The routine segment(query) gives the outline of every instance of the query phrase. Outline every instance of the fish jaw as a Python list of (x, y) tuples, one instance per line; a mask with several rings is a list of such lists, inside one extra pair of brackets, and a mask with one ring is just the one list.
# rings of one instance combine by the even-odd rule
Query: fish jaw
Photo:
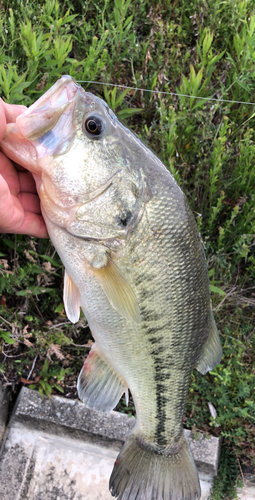
[[(5, 135), (1, 143), (1, 148), (5, 154), (13, 160), (33, 173), (33, 174), (42, 175), (42, 165), (40, 161), (41, 158), (50, 157), (49, 162), (51, 161), (51, 157), (68, 149), (73, 139), (75, 132), (73, 124), (73, 110), (75, 105), (77, 93), (85, 93), (85, 91), (78, 85), (72, 77), (66, 75), (59, 80), (41, 97), (23, 113), (18, 116), (15, 123), (11, 123), (7, 125)], [(59, 140), (60, 135), (63, 139)]]
[(34, 141), (40, 138), (54, 128), (63, 113), (64, 113), (75, 98), (77, 91), (80, 87), (76, 83), (72, 77), (66, 75), (59, 80), (40, 98), (23, 113), (17, 117), (16, 122), (20, 132), (25, 138), (31, 141)]

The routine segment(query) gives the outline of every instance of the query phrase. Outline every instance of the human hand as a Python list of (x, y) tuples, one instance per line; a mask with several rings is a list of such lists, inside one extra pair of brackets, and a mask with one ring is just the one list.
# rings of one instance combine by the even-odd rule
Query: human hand
[[(47, 230), (41, 214), (39, 197), (38, 197), (34, 180), (32, 174), (19, 165), (14, 165), (8, 157), (0, 150), (0, 232), (4, 233), (25, 234), (42, 238), (48, 238)], [(6, 123), (16, 122), (16, 117), (26, 109), (25, 106), (12, 105), (4, 103), (0, 98), (0, 143), (5, 133)]]

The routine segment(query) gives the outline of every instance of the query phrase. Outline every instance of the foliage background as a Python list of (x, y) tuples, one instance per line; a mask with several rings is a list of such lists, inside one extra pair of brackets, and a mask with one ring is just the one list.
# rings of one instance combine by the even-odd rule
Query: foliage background
[[(0, 91), (5, 102), (29, 105), (43, 93), (63, 74), (70, 74), (78, 80), (91, 80), (142, 88), (146, 91), (124, 91), (120, 88), (83, 83), (85, 88), (104, 98), (119, 115), (160, 157), (175, 176), (187, 196), (204, 240), (209, 269), (214, 310), (222, 342), (224, 355), (221, 364), (203, 378), (194, 370), (183, 423), (193, 430), (194, 438), (199, 431), (224, 436), (224, 441), (219, 474), (214, 486), (213, 499), (234, 498), (238, 479), (246, 472), (255, 472), (255, 404), (254, 400), (255, 370), (254, 342), (255, 268), (255, 171), (254, 164), (255, 142), (255, 105), (241, 103), (254, 101), (255, 79), (255, 0), (232, 0), (228, 2), (217, 0), (136, 0), (63, 1), (43, 0), (40, 4), (27, 0), (0, 0)], [(74, 328), (68, 321), (63, 310), (61, 263), (49, 241), (20, 236), (2, 235), (0, 239), (0, 335), (1, 343), (0, 370), (2, 380), (16, 391), (25, 383), (45, 394), (61, 391), (68, 397), (76, 397), (75, 379), (91, 344), (89, 332), (84, 317)], [(147, 90), (162, 91), (215, 99), (211, 100), (149, 92)], [(119, 408), (132, 414), (134, 410), (132, 399), (129, 408), (120, 403)]]

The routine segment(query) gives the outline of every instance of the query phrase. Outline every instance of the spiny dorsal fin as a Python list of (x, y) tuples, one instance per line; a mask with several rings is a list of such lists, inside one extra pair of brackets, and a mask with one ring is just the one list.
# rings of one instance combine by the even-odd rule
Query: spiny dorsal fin
[(72, 279), (70, 277), (65, 269), (64, 282), (64, 290), (63, 297), (66, 314), (69, 320), (73, 323), (79, 322), (80, 314), (80, 295), (78, 290)]
[(98, 348), (95, 343), (84, 363), (84, 364), (79, 376), (77, 385), (79, 398), (83, 401), (86, 406), (95, 410), (99, 410), (105, 412), (110, 412), (118, 403), (124, 391), (128, 391), (127, 385), (124, 379), (117, 374)]
[(138, 303), (134, 293), (131, 287), (116, 264), (108, 257), (107, 264), (100, 268), (92, 267), (96, 278), (112, 306), (118, 313), (129, 321), (138, 323), (140, 319), (140, 311)]

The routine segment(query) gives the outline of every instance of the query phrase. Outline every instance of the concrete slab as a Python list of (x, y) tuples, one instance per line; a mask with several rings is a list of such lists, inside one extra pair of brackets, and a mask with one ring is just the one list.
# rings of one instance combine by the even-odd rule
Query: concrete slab
[[(114, 411), (108, 414), (86, 408), (83, 403), (77, 400), (69, 400), (65, 398), (57, 396), (50, 398), (42, 398), (38, 393), (27, 388), (23, 387), (15, 407), (13, 414), (12, 421), (19, 422), (34, 428), (58, 435), (68, 434), (75, 438), (89, 440), (94, 443), (99, 442), (109, 443), (116, 446), (120, 450), (127, 436), (135, 425), (136, 419)], [(221, 438), (212, 437), (207, 440), (201, 432), (198, 439), (193, 439), (191, 431), (185, 430), (199, 473), (207, 479), (211, 479), (217, 475), (217, 471), (221, 446)]]
[[(119, 451), (115, 447), (101, 445), (65, 436), (57, 436), (41, 431), (32, 430), (16, 421), (11, 427), (0, 462), (0, 498), (7, 500), (110, 500), (113, 499), (108, 489), (109, 478)], [(208, 500), (213, 481), (200, 480), (202, 492), (201, 500)]]
[[(90, 410), (78, 401), (71, 401), (60, 397), (42, 398), (34, 391), (23, 388), (19, 398), (9, 426), (9, 431), (0, 458), (0, 499), (9, 500), (108, 500), (112, 498), (108, 488), (109, 478), (117, 455), (127, 435), (135, 424), (135, 419), (115, 412), (108, 415)], [(210, 459), (208, 446), (205, 457), (205, 466), (203, 470), (202, 449), (204, 437), (195, 442), (188, 434), (194, 454), (197, 453), (198, 463), (203, 471), (200, 476), (202, 491), (202, 500), (206, 500), (209, 496), (216, 467)], [(215, 441), (207, 440), (207, 446), (212, 441), (215, 455), (216, 446)], [(217, 440), (219, 453), (220, 444)]]
[(238, 488), (238, 499), (241, 500), (255, 500), (255, 476), (253, 475), (246, 474), (244, 480), (244, 487), (242, 488)]
[(212, 436), (208, 439), (201, 433), (199, 433), (199, 437), (195, 439), (192, 436), (192, 431), (185, 429), (185, 434), (188, 439), (189, 443), (196, 465), (198, 471), (200, 476), (206, 480), (211, 479), (217, 476), (218, 467), (221, 448), (222, 438), (216, 438)]
[(243, 489), (238, 488), (238, 499), (243, 500), (255, 500), (255, 486), (251, 486), (253, 487), (247, 487), (241, 488)]
[(12, 427), (6, 442), (5, 451), (0, 464), (1, 479), (0, 484), (0, 498), (7, 500), (107, 500), (112, 499), (108, 486), (108, 482), (118, 451), (111, 448), (84, 442), (68, 437), (55, 436), (41, 431), (31, 430), (19, 423), (15, 423)]

